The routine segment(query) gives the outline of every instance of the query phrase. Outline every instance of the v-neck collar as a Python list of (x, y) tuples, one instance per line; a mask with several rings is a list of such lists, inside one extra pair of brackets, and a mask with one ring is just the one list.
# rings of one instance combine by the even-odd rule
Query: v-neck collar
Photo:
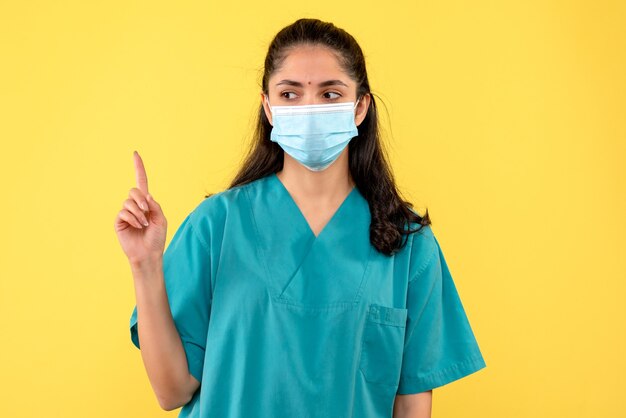
[(369, 229), (371, 218), (368, 202), (356, 187), (347, 195), (316, 238), (303, 214), (276, 174), (272, 173), (244, 187), (247, 204), (242, 215), (249, 213), (257, 246), (249, 249), (251, 256), (258, 256), (262, 264), (267, 285), (274, 302), (287, 305), (292, 308), (306, 308), (306, 312), (319, 312), (325, 310), (336, 312), (345, 309), (351, 309), (359, 300), (367, 275), (367, 266), (375, 250), (370, 242)]
[(355, 185), (344, 199), (324, 226), (317, 236), (315, 234), (306, 218), (288, 190), (279, 178), (275, 172), (270, 175), (270, 181), (272, 181), (280, 191), (284, 195), (290, 206), (292, 206), (297, 217), (298, 217), (310, 236), (312, 240), (319, 240), (322, 235), (328, 230), (345, 209), (348, 205), (353, 197), (358, 191)]

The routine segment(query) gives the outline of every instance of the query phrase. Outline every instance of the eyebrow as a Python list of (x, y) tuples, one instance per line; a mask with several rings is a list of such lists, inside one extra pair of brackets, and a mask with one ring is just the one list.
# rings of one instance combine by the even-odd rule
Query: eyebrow
[[(323, 87), (335, 85), (344, 85), (342, 86), (348, 87), (345, 83), (340, 80), (334, 79), (336, 80), (329, 80), (322, 82), (318, 84), (319, 87)], [(299, 82), (291, 80), (284, 79), (277, 83), (276, 82), (276, 86), (283, 84), (285, 84), (298, 87), (303, 87), (303, 84)]]

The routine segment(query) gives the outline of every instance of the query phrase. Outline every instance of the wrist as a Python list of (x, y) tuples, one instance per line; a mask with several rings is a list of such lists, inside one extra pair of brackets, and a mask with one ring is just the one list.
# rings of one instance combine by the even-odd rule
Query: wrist
[(134, 277), (152, 275), (162, 269), (162, 254), (157, 254), (151, 256), (140, 259), (133, 259), (129, 258), (130, 267)]

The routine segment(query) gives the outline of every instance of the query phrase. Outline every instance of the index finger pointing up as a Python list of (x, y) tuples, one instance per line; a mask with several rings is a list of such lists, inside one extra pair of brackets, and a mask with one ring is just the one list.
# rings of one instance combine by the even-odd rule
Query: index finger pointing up
[(136, 184), (137, 188), (143, 192), (143, 193), (148, 194), (148, 184), (147, 177), (144, 166), (142, 160), (137, 151), (134, 151), (134, 161), (136, 177)]

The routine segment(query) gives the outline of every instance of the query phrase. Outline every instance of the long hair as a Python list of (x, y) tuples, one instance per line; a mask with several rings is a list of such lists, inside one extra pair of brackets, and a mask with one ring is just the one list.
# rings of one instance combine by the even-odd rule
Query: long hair
[[(369, 228), (371, 244), (381, 253), (391, 255), (406, 245), (408, 234), (419, 231), (423, 226), (431, 224), (427, 209), (423, 217), (413, 211), (411, 203), (402, 199), (397, 189), (391, 169), (381, 142), (376, 102), (371, 92), (366, 70), (365, 59), (360, 47), (354, 38), (347, 32), (331, 23), (316, 19), (302, 18), (285, 27), (277, 33), (270, 44), (265, 60), (261, 87), (263, 92), (269, 96), (268, 81), (270, 77), (280, 66), (290, 50), (300, 45), (320, 45), (332, 49), (339, 58), (341, 68), (357, 83), (357, 98), (369, 93), (372, 99), (366, 116), (358, 128), (358, 140), (351, 140), (348, 145), (349, 169), (358, 189), (367, 201), (370, 209), (371, 221)], [(272, 127), (267, 118), (262, 104), (260, 103), (253, 138), (253, 142), (240, 168), (228, 188), (243, 185), (281, 170), (283, 165), (284, 152), (278, 144), (269, 139)], [(409, 228), (412, 222), (421, 226), (416, 229)]]

